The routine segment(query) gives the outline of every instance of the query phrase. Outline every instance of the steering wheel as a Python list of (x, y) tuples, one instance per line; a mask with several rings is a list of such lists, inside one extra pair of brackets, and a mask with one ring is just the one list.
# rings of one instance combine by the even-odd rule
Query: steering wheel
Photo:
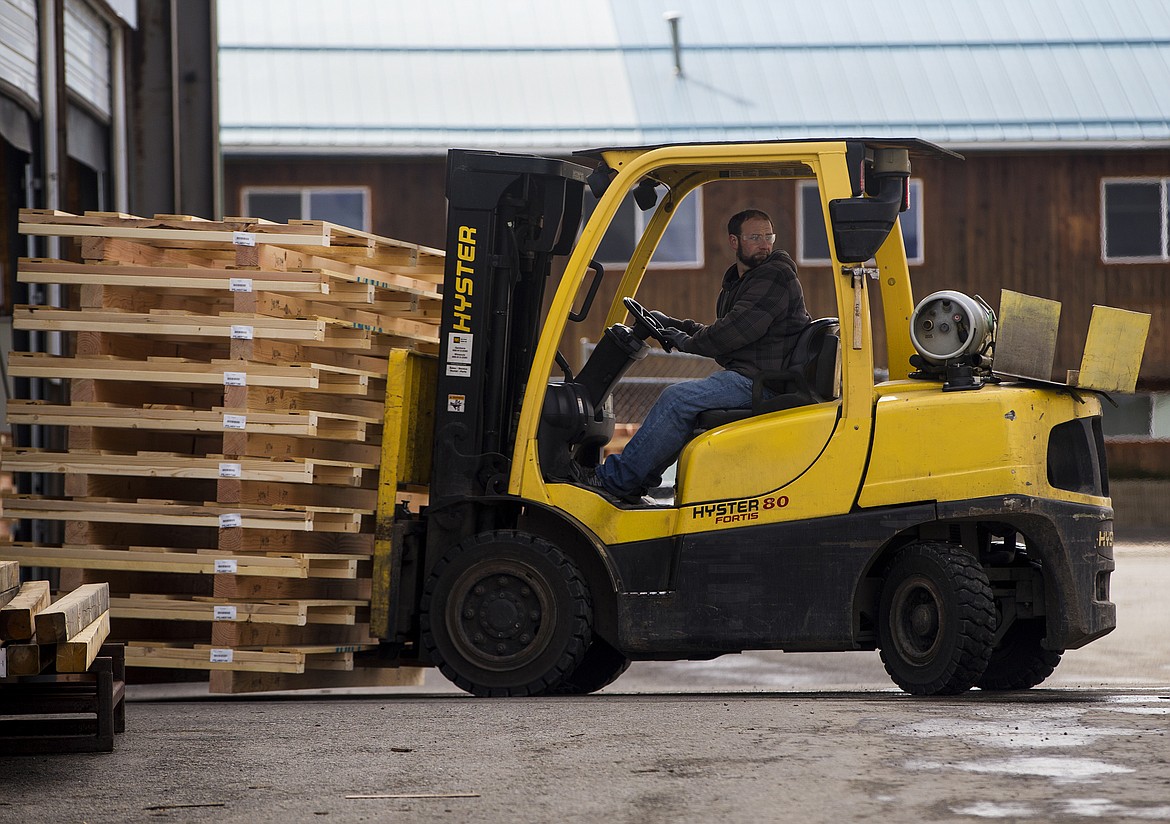
[(644, 307), (631, 297), (623, 297), (623, 303), (635, 320), (634, 333), (644, 340), (648, 336), (654, 337), (668, 352), (673, 345), (669, 339), (665, 337), (664, 328)]

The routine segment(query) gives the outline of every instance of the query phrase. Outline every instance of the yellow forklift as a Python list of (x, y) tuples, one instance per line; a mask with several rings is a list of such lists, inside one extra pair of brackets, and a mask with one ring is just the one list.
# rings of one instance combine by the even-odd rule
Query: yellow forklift
[[(448, 220), (441, 348), (437, 358), (401, 351), (392, 353), (382, 461), (372, 624), (389, 662), (435, 665), (460, 688), (480, 696), (588, 693), (613, 682), (633, 660), (705, 659), (746, 650), (827, 651), (878, 649), (893, 681), (912, 694), (1031, 688), (1049, 676), (1064, 652), (1112, 631), (1113, 512), (1109, 498), (1099, 394), (1091, 390), (996, 372), (996, 314), (979, 299), (944, 291), (915, 304), (898, 217), (906, 207), (912, 156), (954, 154), (918, 140), (843, 139), (602, 149), (582, 153), (583, 163), (529, 156), (452, 150), (447, 169)], [(708, 413), (678, 460), (674, 501), (620, 504), (571, 481), (574, 467), (595, 466), (614, 433), (613, 388), (664, 331), (635, 298), (648, 264), (680, 201), (707, 183), (729, 180), (812, 180), (818, 186), (828, 233), (837, 316), (813, 323), (791, 367), (783, 405)], [(618, 284), (600, 342), (577, 373), (558, 349), (569, 325), (589, 316), (605, 270), (592, 258), (624, 198), (632, 192), (644, 204), (664, 190)], [(870, 296), (880, 291), (890, 378), (876, 384)], [(401, 502), (400, 489), (426, 490), (428, 503), (417, 512)], [(581, 229), (585, 187), (599, 199)]]

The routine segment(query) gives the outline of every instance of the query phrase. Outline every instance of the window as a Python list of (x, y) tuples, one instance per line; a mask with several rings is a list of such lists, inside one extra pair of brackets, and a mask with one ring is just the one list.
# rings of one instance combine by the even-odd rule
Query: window
[(1103, 430), (1106, 438), (1149, 439), (1170, 439), (1170, 393), (1158, 392), (1113, 397), (1117, 405), (1103, 405)]
[[(830, 262), (829, 247), (818, 186), (812, 181), (799, 181), (797, 192), (797, 259), (800, 264), (825, 265)], [(900, 214), (899, 219), (909, 264), (924, 263), (923, 234), (922, 180), (910, 179), (910, 205), (908, 210)]]
[(1101, 207), (1102, 259), (1107, 262), (1162, 262), (1170, 260), (1170, 249), (1168, 245), (1168, 190), (1170, 178), (1136, 178), (1132, 179), (1106, 179), (1102, 180)]
[[(677, 207), (651, 259), (650, 267), (695, 268), (703, 266), (702, 192), (697, 190), (690, 193)], [(623, 265), (628, 262), (654, 210), (643, 212), (635, 203), (631, 192), (622, 202), (598, 248), (595, 257), (604, 265)], [(587, 191), (584, 218), (585, 222), (593, 214), (597, 201)], [(666, 186), (656, 186), (660, 204), (666, 193)]]
[(245, 187), (242, 193), (242, 209), (245, 216), (261, 218), (280, 223), (301, 219), (320, 220), (335, 223), (345, 227), (365, 231), (370, 231), (368, 187)]

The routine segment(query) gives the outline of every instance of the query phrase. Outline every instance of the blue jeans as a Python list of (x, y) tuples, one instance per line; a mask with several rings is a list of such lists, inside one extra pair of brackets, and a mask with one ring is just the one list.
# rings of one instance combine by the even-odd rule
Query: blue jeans
[(673, 384), (663, 392), (648, 414), (644, 422), (620, 455), (611, 455), (597, 468), (597, 474), (610, 491), (620, 495), (640, 494), (644, 486), (659, 483), (662, 472), (674, 462), (688, 441), (692, 438), (697, 418), (701, 412), (711, 409), (747, 408), (751, 406), (753, 381), (737, 372), (719, 371), (705, 378)]

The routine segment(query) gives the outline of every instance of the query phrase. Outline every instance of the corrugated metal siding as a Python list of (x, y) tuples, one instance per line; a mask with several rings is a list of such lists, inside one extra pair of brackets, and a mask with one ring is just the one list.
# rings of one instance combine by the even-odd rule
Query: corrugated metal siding
[(34, 108), (34, 113), (39, 114), (38, 55), (39, 40), (37, 22), (36, 0), (0, 0), (0, 78), (25, 99), (21, 102)]
[[(499, 148), (567, 149), (606, 144), (814, 136), (839, 134), (912, 135), (950, 145), (1170, 141), (1170, 6), (1160, 0), (906, 0), (877, 4), (860, 0), (550, 0), (436, 0), (426, 5), (355, 0), (219, 0), (222, 140), (227, 151), (437, 151), (453, 145)], [(675, 77), (666, 10), (680, 10), (683, 77)]]
[(64, 7), (65, 57), (65, 80), (67, 88), (91, 107), (92, 111), (107, 122), (111, 114), (110, 37), (109, 26), (91, 6), (81, 0), (66, 0)]

